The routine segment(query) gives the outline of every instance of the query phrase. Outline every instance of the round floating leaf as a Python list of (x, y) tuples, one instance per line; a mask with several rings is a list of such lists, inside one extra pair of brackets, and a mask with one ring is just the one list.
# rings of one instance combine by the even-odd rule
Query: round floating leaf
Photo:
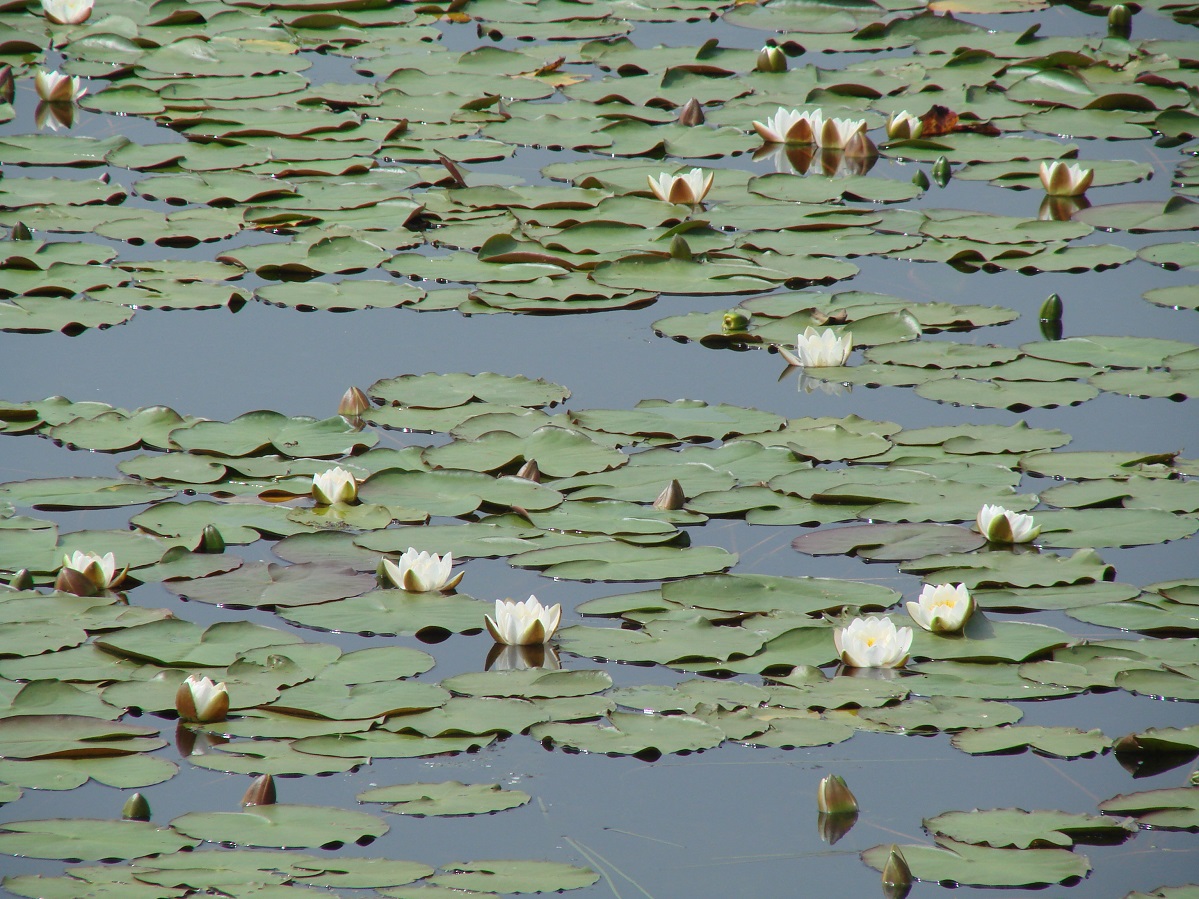
[(126, 820), (102, 820), (77, 818), (7, 822), (0, 830), (0, 853), (37, 858), (73, 860), (106, 860), (125, 859), (172, 852), (196, 846), (198, 842), (172, 829), (145, 822)]
[(1193, 787), (1159, 789), (1130, 794), (1122, 794), (1099, 803), (1100, 810), (1107, 814), (1133, 815), (1142, 826), (1166, 830), (1199, 830), (1199, 791)]
[(1066, 727), (1023, 726), (1019, 725), (960, 731), (951, 738), (952, 746), (971, 754), (1005, 754), (1024, 751), (1027, 747), (1041, 755), (1064, 759), (1094, 756), (1105, 751), (1111, 744), (1110, 739), (1096, 729), (1085, 732), (1076, 728)]
[(597, 670), (547, 671), (536, 669), (480, 672), (456, 675), (442, 681), (442, 686), (456, 693), (472, 696), (539, 698), (575, 697), (602, 692), (612, 686), (612, 679), (606, 672)]
[(736, 564), (738, 556), (719, 547), (705, 546), (688, 547), (656, 546), (639, 546), (617, 540), (606, 540), (575, 545), (537, 549), (514, 556), (509, 562), (515, 567), (542, 569), (544, 576), (568, 580), (629, 581), (658, 580), (668, 578), (678, 578), (724, 571)]
[(175, 496), (175, 491), (123, 479), (70, 477), (42, 479), (0, 484), (0, 498), (18, 505), (51, 510), (76, 509), (98, 509), (150, 503)]
[(971, 552), (985, 545), (987, 541), (974, 531), (962, 527), (934, 524), (868, 524), (843, 528), (821, 529), (794, 539), (791, 544), (793, 549), (812, 555), (844, 554), (857, 556), (873, 561), (906, 561), (937, 553)]
[(662, 400), (642, 400), (636, 404), (635, 411), (609, 410), (587, 410), (571, 414), (572, 421), (586, 428), (609, 433), (694, 440), (725, 440), (735, 436), (780, 430), (785, 424), (785, 420), (772, 414), (725, 404), (711, 405), (701, 401), (679, 400), (672, 403)]
[[(904, 845), (899, 847), (914, 877), (922, 881), (950, 883), (982, 887), (1043, 887), (1051, 884), (1072, 882), (1086, 876), (1092, 867), (1086, 857), (1063, 849), (997, 849), (954, 842), (943, 838), (940, 846)], [(877, 870), (883, 870), (892, 847), (888, 844), (874, 847), (862, 853), (863, 862)]]
[(1041, 847), (1046, 845), (1068, 848), (1077, 843), (1108, 844), (1123, 842), (1136, 833), (1137, 827), (1129, 822), (1096, 816), (1055, 811), (1029, 811), (1013, 808), (1003, 808), (944, 813), (924, 821), (925, 828), (936, 837), (946, 837), (957, 842), (1001, 848), (1026, 849), (1035, 846)]
[(18, 714), (3, 718), (3, 734), (0, 738), (0, 757), (10, 759), (69, 759), (127, 755), (161, 748), (166, 742), (158, 738), (158, 728), (131, 725), (98, 718), (64, 714)]
[(1038, 542), (1042, 545), (1073, 548), (1118, 546), (1125, 547), (1157, 544), (1185, 538), (1199, 530), (1199, 519), (1176, 515), (1169, 512), (1146, 509), (1085, 509), (1080, 510), (1037, 512), (1036, 521), (1042, 527)]
[(405, 407), (441, 409), (458, 406), (468, 403), (487, 403), (535, 408), (560, 403), (571, 395), (568, 389), (541, 379), (534, 380), (521, 376), (507, 376), (485, 372), (475, 375), (455, 373), (445, 374), (404, 375), (378, 381), (367, 390), (368, 394), (384, 402)]
[(230, 573), (190, 580), (176, 581), (166, 585), (168, 589), (190, 600), (236, 608), (277, 608), (319, 604), (362, 594), (374, 588), (375, 577), (344, 568), (312, 564), (281, 565), (261, 563), (242, 567)]
[(697, 718), (689, 716), (654, 716), (635, 713), (614, 712), (609, 715), (610, 724), (586, 724), (552, 723), (537, 725), (531, 730), (531, 736), (547, 745), (558, 744), (583, 751), (600, 752), (612, 755), (656, 755), (707, 749), (719, 745), (725, 738), (722, 730)]
[(523, 791), (502, 789), (499, 784), (465, 784), (455, 781), (438, 783), (412, 783), (372, 789), (358, 794), (357, 799), (361, 802), (391, 803), (383, 810), (395, 813), (416, 816), (454, 816), (487, 814), (518, 807), (528, 802), (531, 797)]
[(285, 620), (308, 627), (338, 632), (393, 636), (403, 634), (442, 631), (457, 633), (483, 629), (485, 615), (493, 610), (493, 605), (462, 595), (445, 596), (437, 593), (411, 593), (398, 589), (379, 589), (349, 599), (313, 606), (287, 608), (279, 613)]
[(892, 708), (862, 709), (858, 714), (860, 718), (905, 732), (942, 731), (1013, 724), (1023, 716), (1020, 710), (1011, 704), (961, 697), (934, 696), (927, 700), (909, 700)]
[(598, 882), (600, 875), (589, 869), (560, 863), (545, 861), (484, 860), (467, 862), (452, 862), (443, 866), (443, 873), (437, 875), (429, 881), (437, 886), (456, 891), (477, 890), (490, 893), (515, 893), (552, 892), (586, 887)]
[(171, 828), (199, 840), (276, 848), (312, 848), (374, 839), (387, 832), (390, 827), (382, 819), (360, 812), (333, 807), (275, 804), (255, 806), (243, 812), (197, 812), (185, 814), (171, 821)]
[(1093, 385), (1070, 381), (1058, 381), (1050, 383), (1034, 381), (983, 381), (970, 378), (953, 377), (935, 380), (918, 385), (915, 393), (928, 399), (962, 405), (990, 408), (1004, 408), (1014, 411), (1024, 411), (1031, 408), (1054, 408), (1065, 405), (1077, 405), (1092, 399), (1100, 393)]

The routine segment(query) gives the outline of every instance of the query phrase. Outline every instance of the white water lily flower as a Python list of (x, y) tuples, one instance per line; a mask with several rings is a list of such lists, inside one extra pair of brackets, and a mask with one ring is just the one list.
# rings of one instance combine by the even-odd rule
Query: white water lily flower
[(1039, 535), (1041, 528), (1036, 525), (1032, 515), (1016, 513), (998, 505), (984, 505), (977, 516), (976, 522), (979, 532), (989, 541), (995, 543), (1024, 543), (1032, 541)]
[(1094, 169), (1085, 169), (1077, 164), (1069, 165), (1060, 161), (1049, 163), (1042, 161), (1040, 165), (1039, 176), (1046, 193), (1051, 196), (1070, 197), (1083, 195), (1093, 181)]
[(312, 494), (318, 504), (329, 505), (339, 502), (353, 502), (357, 497), (357, 483), (352, 473), (340, 467), (335, 467), (324, 472), (313, 476), (312, 489)]
[(753, 126), (761, 138), (768, 143), (797, 144), (817, 144), (823, 125), (823, 114), (819, 109), (808, 111), (788, 110), (780, 106), (778, 111), (765, 122), (754, 121)]
[(832, 328), (819, 331), (809, 326), (802, 335), (797, 335), (797, 353), (793, 354), (785, 348), (780, 347), (779, 352), (789, 364), (806, 368), (838, 366), (844, 365), (853, 348), (852, 332), (845, 331), (839, 336)]
[(820, 134), (820, 143), (822, 147), (833, 149), (843, 149), (848, 147), (851, 141), (856, 135), (865, 133), (867, 122), (863, 119), (856, 120), (829, 118), (824, 120)]
[(81, 24), (89, 18), (93, 10), (94, 0), (40, 0), (46, 19), (55, 24)]
[(914, 139), (919, 137), (923, 130), (923, 121), (904, 110), (892, 114), (888, 119), (886, 125), (886, 132), (890, 140)]
[(115, 557), (111, 551), (103, 556), (90, 552), (76, 551), (69, 556), (64, 555), (62, 568), (77, 572), (93, 585), (98, 593), (107, 589), (119, 585), (124, 578), (128, 568), (117, 572)]
[(688, 204), (694, 206), (698, 205), (708, 193), (713, 183), (714, 173), (709, 172), (706, 176), (701, 168), (694, 168), (686, 174), (672, 175), (668, 173), (661, 173), (657, 179), (647, 176), (650, 189), (658, 199), (672, 203)]
[(496, 642), (508, 645), (528, 645), (547, 642), (557, 630), (561, 615), (561, 604), (545, 607), (532, 594), (527, 601), (519, 602), (508, 599), (496, 601), (494, 620), (490, 615), (485, 616), (486, 627)]
[(908, 602), (906, 606), (909, 614), (915, 622), (923, 628), (934, 633), (955, 633), (961, 631), (973, 613), (976, 605), (965, 584), (924, 585), (918, 602)]
[(192, 674), (178, 688), (175, 700), (176, 709), (185, 722), (206, 723), (225, 720), (229, 705), (228, 689), (224, 682), (216, 683), (208, 677)]
[(447, 592), (453, 589), (462, 579), (464, 571), (452, 576), (453, 556), (448, 552), (443, 556), (410, 548), (400, 556), (397, 562), (384, 558), (382, 564), (385, 576), (397, 587), (409, 592)]
[(914, 632), (908, 627), (897, 628), (890, 618), (871, 617), (855, 618), (847, 627), (834, 629), (834, 643), (841, 659), (847, 666), (865, 668), (892, 668), (901, 667), (907, 662)]
[(87, 89), (80, 86), (80, 80), (78, 76), (68, 76), (55, 70), (47, 71), (38, 69), (34, 76), (36, 92), (41, 100), (49, 103), (70, 102), (76, 101), (87, 93)]

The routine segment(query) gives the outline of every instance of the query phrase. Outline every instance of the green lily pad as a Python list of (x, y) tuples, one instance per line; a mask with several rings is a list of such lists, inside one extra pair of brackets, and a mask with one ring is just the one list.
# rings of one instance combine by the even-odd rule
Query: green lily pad
[(454, 816), (488, 814), (522, 806), (530, 800), (529, 794), (519, 790), (504, 790), (497, 784), (465, 784), (455, 781), (438, 783), (414, 783), (375, 788), (358, 794), (357, 798), (360, 802), (389, 803), (384, 811), (413, 816)]
[[(942, 837), (938, 846), (904, 845), (899, 847), (915, 879), (933, 882), (948, 882), (981, 887), (1034, 887), (1073, 881), (1086, 876), (1092, 867), (1086, 857), (1063, 849), (997, 849), (960, 843)], [(881, 871), (891, 851), (890, 844), (872, 848), (862, 853), (863, 862)]]
[(275, 804), (255, 806), (243, 812), (191, 812), (171, 820), (171, 826), (175, 831), (200, 840), (235, 843), (240, 845), (282, 848), (313, 848), (375, 838), (387, 832), (389, 826), (381, 819), (369, 814), (333, 807)]
[(971, 754), (1004, 754), (1024, 751), (1027, 747), (1040, 755), (1064, 759), (1093, 756), (1103, 752), (1111, 745), (1111, 740), (1097, 730), (1086, 732), (1070, 727), (1049, 727), (1030, 725), (1017, 725), (960, 731), (952, 736), (951, 742), (956, 748)]
[(1001, 848), (1026, 849), (1035, 846), (1052, 846), (1069, 848), (1078, 843), (1110, 844), (1125, 841), (1137, 832), (1136, 824), (1104, 817), (1055, 811), (1026, 811), (1022, 809), (1004, 808), (944, 813), (923, 822), (926, 829), (936, 836), (949, 838), (957, 842)]
[(145, 822), (126, 820), (100, 820), (75, 818), (7, 822), (0, 830), (0, 852), (27, 857), (73, 860), (102, 860), (131, 858), (176, 851), (197, 846), (197, 841), (171, 829)]
[(443, 866), (443, 872), (430, 879), (435, 886), (452, 890), (457, 894), (466, 890), (476, 890), (488, 893), (523, 893), (560, 891), (590, 886), (600, 880), (600, 875), (589, 869), (551, 861), (518, 861), (501, 859), (450, 863)]
[(1192, 787), (1159, 789), (1130, 794), (1122, 794), (1099, 803), (1098, 807), (1106, 814), (1133, 815), (1143, 827), (1167, 830), (1199, 830), (1199, 791)]

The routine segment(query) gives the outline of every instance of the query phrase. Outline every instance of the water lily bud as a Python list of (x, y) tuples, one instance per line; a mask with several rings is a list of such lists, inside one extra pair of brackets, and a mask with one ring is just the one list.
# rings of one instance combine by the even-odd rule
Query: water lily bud
[(151, 810), (148, 802), (140, 792), (135, 792), (124, 804), (122, 811), (122, 818), (126, 820), (149, 821), (151, 816)]
[(215, 525), (209, 524), (204, 527), (201, 537), (196, 547), (195, 552), (209, 554), (220, 554), (225, 551), (226, 545), (222, 535)]
[(370, 400), (362, 390), (357, 387), (350, 387), (341, 398), (338, 409), (338, 414), (347, 418), (356, 418), (360, 416), (371, 408)]
[(1109, 37), (1128, 39), (1131, 35), (1132, 27), (1132, 12), (1129, 7), (1123, 4), (1118, 4), (1110, 7), (1107, 19)]
[(45, 17), (51, 23), (61, 25), (70, 25), (81, 24), (89, 18), (93, 10), (94, 0), (42, 0), (42, 6)]
[(940, 156), (934, 163), (932, 170), (932, 179), (941, 187), (945, 187), (952, 175), (952, 169), (948, 160), (945, 156)]
[(57, 576), (54, 587), (56, 591), (70, 594), (80, 597), (91, 597), (103, 592), (103, 588), (98, 587), (93, 581), (84, 574), (76, 569), (64, 567)]
[(910, 114), (905, 110), (891, 114), (888, 119), (886, 125), (886, 132), (890, 140), (902, 140), (918, 138), (921, 134), (924, 126), (922, 121), (917, 117)]
[(726, 334), (742, 333), (746, 331), (750, 323), (750, 317), (738, 310), (730, 310), (723, 315), (722, 322), (722, 332)]
[(856, 799), (841, 776), (833, 774), (824, 777), (819, 783), (817, 793), (817, 805), (819, 812), (827, 814), (849, 814), (858, 812), (858, 804)]
[(208, 677), (192, 674), (180, 685), (176, 693), (175, 706), (182, 720), (195, 723), (208, 723), (221, 721), (225, 719), (229, 706), (229, 698), (226, 683), (216, 683)]
[(888, 858), (883, 868), (881, 877), (884, 894), (890, 899), (904, 899), (910, 891), (912, 883), (912, 875), (909, 867), (898, 846), (892, 845)]
[(681, 509), (685, 501), (685, 496), (682, 487), (677, 479), (672, 479), (670, 483), (663, 489), (653, 503), (653, 508), (661, 510), (676, 510)]
[(11, 65), (0, 65), (0, 102), (10, 103), (13, 102), (15, 91), (15, 81), (13, 71)]
[(521, 466), (515, 476), (521, 478), (537, 483), (541, 483), (541, 473), (538, 465), (535, 460), (530, 459)]
[(1044, 322), (1057, 321), (1061, 320), (1063, 312), (1063, 305), (1060, 297), (1056, 292), (1048, 296), (1041, 306), (1039, 315), (1040, 321)]
[(16, 241), (27, 241), (33, 239), (31, 230), (25, 223), (18, 221), (13, 226), (9, 235), (10, 239)]
[(678, 123), (685, 126), (692, 127), (703, 124), (706, 120), (701, 105), (696, 98), (692, 98), (681, 108), (677, 119)]
[(276, 789), (272, 774), (263, 774), (255, 779), (242, 797), (241, 804), (244, 807), (276, 804)]
[(32, 589), (34, 585), (31, 574), (28, 569), (23, 568), (15, 572), (9, 583), (9, 587), (15, 590), (27, 590)]
[(1189, 779), (1189, 783), (1193, 786), (1199, 786), (1199, 769), (1195, 769), (1197, 770), (1191, 772)]
[(923, 170), (917, 170), (910, 181), (924, 192), (932, 185), (928, 177)]
[(685, 239), (681, 235), (677, 234), (673, 236), (670, 244), (669, 251), (671, 258), (688, 261), (692, 261), (694, 258), (691, 248)]
[(768, 45), (762, 48), (756, 60), (755, 70), (764, 73), (780, 73), (788, 71), (788, 64), (785, 54), (779, 47)]

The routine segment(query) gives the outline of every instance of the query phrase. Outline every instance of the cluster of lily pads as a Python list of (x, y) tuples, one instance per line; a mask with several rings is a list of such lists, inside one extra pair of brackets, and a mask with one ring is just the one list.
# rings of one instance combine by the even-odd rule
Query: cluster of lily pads
[[(838, 744), (860, 733), (944, 735), (970, 755), (1030, 751), (1062, 760), (1112, 755), (1137, 776), (1185, 767), (1199, 754), (1199, 726), (1143, 728), (1128, 734), (1022, 724), (1018, 702), (1108, 692), (1199, 702), (1199, 578), (1125, 585), (1097, 550), (1188, 540), (1199, 528), (1198, 463), (1173, 450), (1067, 451), (1068, 434), (1021, 423), (912, 428), (856, 416), (796, 417), (698, 400), (645, 399), (631, 409), (568, 409), (569, 388), (522, 376), (447, 374), (395, 376), (347, 393), (335, 415), (319, 419), (261, 410), (214, 422), (161, 406), (130, 410), (60, 397), (0, 401), (0, 435), (119, 455), (113, 476), (38, 478), (0, 485), (0, 803), (95, 782), (128, 791), (170, 781), (184, 765), (255, 778), (242, 811), (191, 811), (160, 825), (132, 798), (125, 819), (11, 820), (0, 826), (0, 854), (125, 863), (5, 879), (14, 895), (280, 895), (305, 887), (385, 890), (390, 897), (566, 890), (596, 883), (595, 871), (552, 861), (423, 862), (319, 857), (295, 851), (379, 838), (389, 827), (377, 814), (276, 802), (270, 777), (345, 773), (373, 761), (476, 751), (522, 735), (550, 749), (652, 758), (733, 744), (784, 749)], [(1128, 265), (1196, 268), (1193, 240), (1130, 247), (1095, 240), (1097, 231), (1183, 233), (1199, 228), (1195, 159), (1177, 158), (1168, 200), (1092, 205), (1085, 193), (1149, 178), (1149, 164), (1101, 159), (1073, 165), (1081, 148), (1059, 135), (1191, 146), (1196, 130), (1193, 41), (1131, 39), (1130, 8), (1112, 8), (1105, 35), (1079, 38), (990, 30), (912, 0), (843, 3), (749, 2), (363, 4), (355, 0), (171, 3), (47, 0), (0, 4), (0, 123), (17, 118), (16, 89), (34, 86), (38, 134), (0, 134), (0, 331), (34, 333), (114, 327), (156, 310), (239, 308), (250, 302), (300, 309), (579, 313), (648, 306), (661, 297), (751, 295), (732, 311), (677, 313), (654, 323), (658, 334), (712, 348), (770, 348), (821, 385), (909, 387), (932, 401), (1015, 410), (1081, 404), (1102, 392), (1184, 400), (1199, 389), (1199, 347), (1183, 340), (1099, 335), (1061, 339), (1059, 303), (1040, 340), (1014, 347), (940, 337), (1014, 322), (1016, 309), (813, 288), (854, 277), (856, 256), (971, 271), (1088, 272)], [(1126, 841), (1139, 827), (1199, 831), (1194, 783), (1105, 798), (1091, 814), (1001, 809), (947, 812), (923, 823), (937, 846), (877, 846), (862, 853), (895, 894), (921, 879), (995, 887), (1072, 883), (1091, 869), (1076, 844)], [(737, 554), (705, 541), (710, 519), (802, 529), (793, 550), (892, 564), (925, 582), (911, 599), (874, 581), (739, 573)], [(576, 606), (468, 595), (470, 562), (492, 558), (557, 579), (641, 585)], [(356, 797), (397, 814), (499, 814), (530, 801), (523, 791), (455, 783), (386, 785)], [(627, 37), (639, 25), (711, 19), (772, 35), (767, 47), (646, 47)], [(926, 167), (941, 187), (953, 179), (1042, 191), (1019, 216), (937, 207)], [(70, 134), (78, 113), (143, 117), (174, 133), (160, 143)], [(857, 802), (841, 778), (825, 778), (816, 797), (823, 839), (836, 843), (856, 821)], [(409, 644), (468, 640), (489, 633), (478, 671), (432, 680), (435, 655)], [(138, 601), (140, 585), (160, 583), (179, 598), (224, 608), (227, 618), (206, 628)], [(677, 684), (618, 687), (597, 661), (656, 665), (678, 674)], [(40, 514), (129, 508), (128, 527), (67, 531)], [(494, 165), (525, 147), (563, 152), (532, 185)], [(1087, 640), (1023, 616), (1049, 612), (1124, 633)], [(1172, 283), (1144, 293), (1156, 305), (1199, 308), (1194, 285)], [(308, 77), (321, 57), (343, 59), (361, 80), (322, 83)], [(964, 12), (1031, 11), (1038, 1), (962, 0)], [(316, 637), (327, 630), (380, 639), (352, 653)], [(1193, 8), (1152, 0), (1137, 11), (1193, 23)], [(263, 542), (281, 562), (251, 562), (231, 548)], [(239, 620), (244, 609), (272, 612), (285, 628)], [(469, 31), (481, 45), (463, 53), (440, 41)], [(841, 66), (818, 53), (877, 54)]]

